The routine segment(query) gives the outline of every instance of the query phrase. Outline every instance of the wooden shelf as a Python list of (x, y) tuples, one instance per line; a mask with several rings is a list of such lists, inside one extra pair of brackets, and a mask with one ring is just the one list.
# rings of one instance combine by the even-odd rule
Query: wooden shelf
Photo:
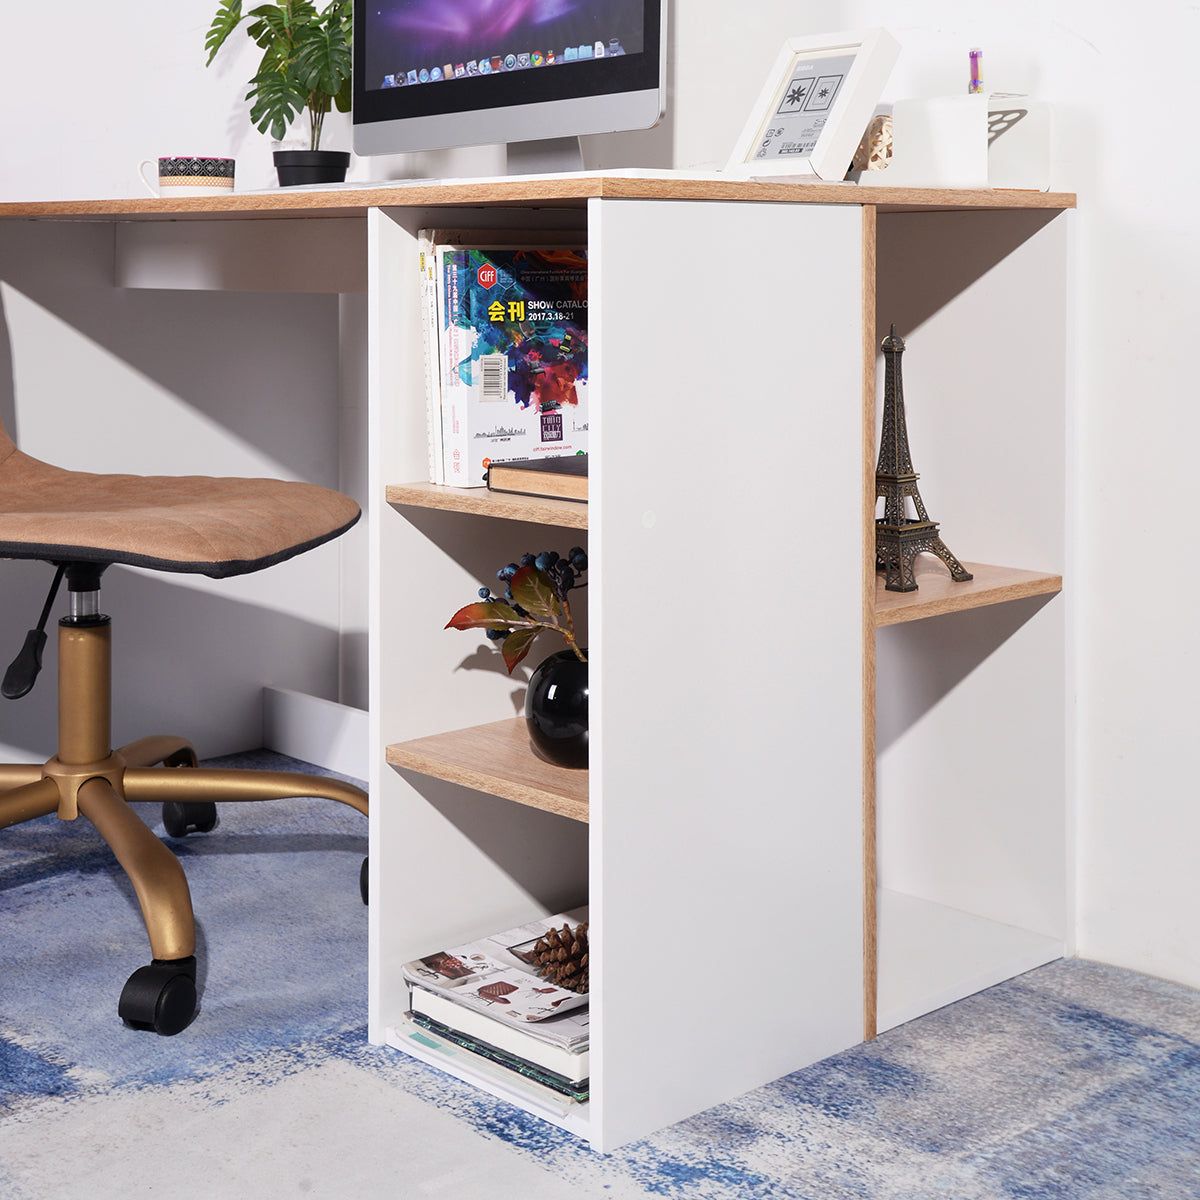
[(588, 508), (586, 503), (493, 492), (486, 488), (459, 488), (429, 483), (413, 483), (386, 487), (387, 503), (397, 507), (418, 507), (519, 520), (570, 528), (587, 529)]
[(875, 625), (879, 627), (996, 604), (1027, 597), (1053, 594), (1062, 590), (1062, 577), (1058, 575), (973, 563), (962, 564), (975, 576), (970, 582), (954, 582), (943, 564), (930, 556), (921, 556), (915, 567), (919, 591), (906, 593), (885, 591), (883, 573), (876, 576)]
[(386, 761), (394, 767), (400, 767), (584, 822), (588, 821), (588, 771), (558, 767), (537, 757), (531, 748), (524, 719), (518, 717), (387, 746)]

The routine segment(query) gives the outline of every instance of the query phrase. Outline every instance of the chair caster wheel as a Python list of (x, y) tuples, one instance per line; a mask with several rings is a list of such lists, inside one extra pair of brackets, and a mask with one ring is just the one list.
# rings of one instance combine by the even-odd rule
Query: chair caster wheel
[(364, 857), (360, 869), (359, 881), (361, 898), (364, 905), (368, 904), (369, 857)]
[(191, 802), (182, 802), (168, 801), (162, 805), (162, 818), (165, 830), (170, 837), (181, 838), (185, 836), (191, 828), (199, 832), (209, 832), (215, 827), (217, 820), (216, 803), (203, 801)]
[(182, 1031), (193, 1019), (196, 1009), (196, 991), (195, 984), (196, 958), (192, 957), (175, 960), (156, 960), (134, 972), (124, 986), (118, 1004), (118, 1015), (133, 1028), (151, 1030), (163, 1036), (172, 1036)]

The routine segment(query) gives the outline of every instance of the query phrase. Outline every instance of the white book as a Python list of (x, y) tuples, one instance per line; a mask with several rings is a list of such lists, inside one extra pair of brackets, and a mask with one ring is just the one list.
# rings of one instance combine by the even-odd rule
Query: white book
[(437, 347), (437, 331), (436, 284), (437, 268), (436, 245), (442, 231), (423, 229), (418, 231), (418, 258), (422, 320), (422, 342), (426, 384), (426, 424), (428, 448), (428, 478), (430, 482), (441, 484), (445, 482), (441, 420), (440, 362)]
[(486, 1080), (493, 1092), (522, 1105), (533, 1104), (561, 1117), (580, 1108), (579, 1103), (556, 1091), (509, 1069), (491, 1062), (402, 1017), (389, 1030), (389, 1044), (405, 1049), (423, 1061), (453, 1071), (456, 1066), (469, 1077)]
[[(415, 985), (410, 992), (411, 1009), (455, 1030), (575, 1082), (590, 1078), (590, 1056), (587, 1044), (575, 1051), (539, 1038), (529, 1029), (512, 1026), (460, 1004), (451, 999)], [(579, 1027), (579, 1017), (570, 1013), (575, 1028)], [(586, 1009), (581, 1016), (586, 1023)]]

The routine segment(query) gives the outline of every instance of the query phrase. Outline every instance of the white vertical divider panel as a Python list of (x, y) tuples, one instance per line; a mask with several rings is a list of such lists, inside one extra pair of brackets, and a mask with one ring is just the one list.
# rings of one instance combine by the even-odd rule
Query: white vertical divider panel
[(590, 515), (593, 1145), (612, 1148), (859, 1041), (862, 1027), (862, 572), (861, 417), (862, 228), (860, 207), (593, 199), (589, 207), (592, 425)]
[(395, 945), (403, 939), (402, 895), (398, 894), (390, 864), (403, 847), (395, 823), (384, 819), (398, 783), (383, 762), (383, 744), (396, 724), (400, 693), (392, 676), (400, 628), (389, 618), (403, 582), (404, 562), (391, 552), (391, 512), (384, 500), (386, 483), (422, 469), (419, 454), (423, 441), (423, 405), (417, 402), (421, 395), (421, 330), (415, 288), (407, 288), (414, 245), (412, 235), (385, 210), (372, 209), (368, 214), (368, 391), (369, 651), (368, 716), (370, 820), (369, 913), (369, 1038), (382, 1043), (387, 1025), (403, 1009), (405, 989), (398, 965), (404, 960)]

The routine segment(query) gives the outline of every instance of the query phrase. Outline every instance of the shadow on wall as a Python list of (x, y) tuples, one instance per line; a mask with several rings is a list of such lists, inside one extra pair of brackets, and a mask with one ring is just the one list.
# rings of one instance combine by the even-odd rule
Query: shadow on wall
[(930, 619), (886, 627), (877, 632), (877, 672), (880, 694), (877, 709), (876, 745), (881, 754), (932, 710), (939, 702), (1031, 621), (1056, 596), (1038, 596), (962, 613), (949, 613)]
[(393, 768), (416, 789), (423, 799), (454, 832), (454, 836), (469, 842), (478, 852), (477, 869), (483, 873), (494, 872), (510, 881), (550, 912), (562, 911), (587, 903), (586, 890), (581, 891), (581, 883), (588, 877), (588, 824), (524, 805), (499, 805), (475, 790), (398, 768)]
[[(113, 743), (116, 747), (151, 734), (172, 734), (192, 739), (201, 758), (261, 747), (263, 734), (262, 687), (268, 684), (318, 696), (336, 676), (340, 648), (337, 630), (255, 604), (183, 586), (169, 577), (117, 566), (104, 573), (100, 609), (113, 618)], [(50, 624), (42, 672), (32, 693), (18, 701), (0, 700), (0, 741), (18, 761), (44, 761), (55, 750), (57, 650), (54, 623), (66, 610), (65, 592), (60, 592)], [(51, 566), (34, 562), (0, 561), (0, 594), (6, 619), (0, 632), (0, 674), (20, 648), (24, 630), (35, 624), (54, 574)]]
[(978, 213), (966, 212), (949, 217), (941, 213), (932, 221), (921, 214), (881, 213), (878, 226), (877, 338), (885, 337), (889, 321), (903, 319), (904, 325), (896, 331), (905, 337), (1056, 218), (1057, 211), (991, 211), (983, 221)]
[[(0, 228), (0, 419), (22, 450), (71, 469), (173, 474), (289, 475), (336, 487), (338, 480), (338, 297), (323, 295), (135, 291), (111, 287), (112, 227), (105, 224), (36, 224)], [(339, 667), (338, 602), (339, 546), (335, 543), (262, 573), (224, 583), (115, 568), (106, 574), (100, 604), (114, 619), (114, 744), (158, 731), (193, 737), (202, 756), (258, 747), (262, 736), (261, 688), (267, 683), (337, 700)], [(33, 694), (19, 702), (0, 701), (0, 741), (29, 761), (45, 759), (54, 750), (56, 654), (52, 627), (42, 677)], [(31, 562), (0, 562), (0, 672), (37, 619), (52, 578), (51, 568)], [(66, 610), (61, 594), (53, 619)]]
[(338, 484), (339, 303), (336, 295), (154, 290), (113, 287), (114, 226), (106, 223), (33, 223), (0, 227), (5, 345), (0, 351), (0, 412), (11, 435), (25, 451), (72, 469), (126, 470), (143, 473), (282, 474), (329, 486)]

